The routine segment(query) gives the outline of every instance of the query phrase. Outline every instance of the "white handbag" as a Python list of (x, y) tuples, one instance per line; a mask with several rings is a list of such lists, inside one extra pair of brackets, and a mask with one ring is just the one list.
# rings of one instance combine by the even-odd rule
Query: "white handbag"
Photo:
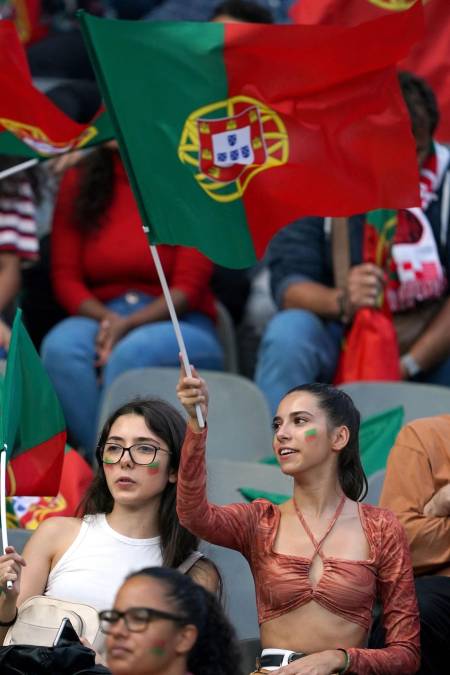
[(100, 631), (100, 625), (97, 610), (86, 604), (69, 602), (45, 596), (32, 596), (23, 603), (18, 610), (17, 619), (7, 632), (3, 645), (21, 644), (52, 647), (63, 619), (68, 618), (79, 637), (85, 637), (91, 644), (96, 651), (100, 651), (103, 644), (103, 635)]

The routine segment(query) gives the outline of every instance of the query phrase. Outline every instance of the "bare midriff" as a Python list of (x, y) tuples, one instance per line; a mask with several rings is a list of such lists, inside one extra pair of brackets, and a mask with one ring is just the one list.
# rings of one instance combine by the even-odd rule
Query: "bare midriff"
[(317, 602), (312, 601), (283, 615), (265, 622), (260, 627), (262, 648), (278, 648), (307, 653), (317, 652), (328, 649), (364, 646), (367, 636), (367, 632), (362, 626), (344, 619), (320, 606)]

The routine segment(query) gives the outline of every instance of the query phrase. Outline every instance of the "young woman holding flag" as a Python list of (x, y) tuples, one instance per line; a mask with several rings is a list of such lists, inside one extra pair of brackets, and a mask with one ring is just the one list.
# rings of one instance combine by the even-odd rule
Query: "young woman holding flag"
[[(14, 625), (20, 605), (32, 596), (42, 595), (70, 602), (87, 604), (99, 610), (112, 606), (115, 593), (127, 575), (145, 566), (160, 565), (181, 569), (209, 589), (217, 590), (218, 576), (214, 566), (196, 551), (198, 540), (180, 525), (176, 512), (177, 473), (186, 425), (181, 415), (168, 403), (158, 400), (137, 400), (124, 405), (115, 412), (105, 424), (97, 446), (98, 471), (81, 507), (83, 518), (56, 517), (43, 521), (26, 545), (22, 556), (9, 546), (0, 561), (0, 645), (4, 639), (9, 626)], [(13, 581), (13, 589), (7, 590), (7, 581)]]
[[(208, 407), (208, 395), (205, 382), (195, 372), (193, 377), (181, 375), (177, 390), (179, 399), (190, 416), (178, 476), (177, 505), (180, 522), (198, 536), (215, 544), (238, 550), (247, 558), (255, 580), (256, 596), (263, 649), (259, 672), (273, 671), (282, 675), (330, 675), (334, 673), (365, 675), (403, 675), (415, 673), (419, 666), (419, 620), (409, 550), (403, 529), (392, 512), (359, 502), (368, 487), (359, 456), (358, 437), (360, 416), (349, 396), (342, 391), (323, 384), (303, 385), (289, 392), (281, 401), (273, 421), (273, 448), (282, 472), (293, 477), (293, 497), (280, 507), (265, 500), (257, 500), (250, 504), (214, 505), (207, 502), (205, 457), (206, 429), (199, 429), (194, 406), (200, 404), (206, 420)], [(365, 648), (376, 598), (381, 601), (386, 632), (386, 649), (371, 650)]]

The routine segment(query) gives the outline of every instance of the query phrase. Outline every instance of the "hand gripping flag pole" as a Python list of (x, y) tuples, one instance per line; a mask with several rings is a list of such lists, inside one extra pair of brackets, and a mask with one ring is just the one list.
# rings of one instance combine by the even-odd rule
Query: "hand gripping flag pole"
[[(7, 446), (6, 443), (0, 453), (0, 509), (1, 533), (3, 553), (5, 553), (8, 546), (8, 542), (6, 508), (6, 462)], [(11, 590), (13, 586), (13, 582), (9, 580), (7, 583), (7, 590)]]
[[(150, 249), (167, 305), (175, 333), (181, 356), (183, 366), (188, 377), (192, 377), (192, 372), (183, 336), (170, 292), (158, 252), (156, 246), (150, 244)], [(203, 415), (199, 404), (197, 404), (196, 409), (197, 421), (201, 429), (205, 426)], [(145, 233), (148, 234), (148, 228), (144, 226)]]

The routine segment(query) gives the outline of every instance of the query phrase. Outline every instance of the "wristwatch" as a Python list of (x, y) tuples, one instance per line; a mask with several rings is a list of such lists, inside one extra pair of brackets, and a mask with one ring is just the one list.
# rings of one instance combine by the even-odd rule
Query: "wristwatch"
[(406, 353), (401, 357), (400, 362), (402, 366), (406, 372), (409, 378), (413, 378), (422, 371), (421, 367), (416, 360), (410, 353)]

